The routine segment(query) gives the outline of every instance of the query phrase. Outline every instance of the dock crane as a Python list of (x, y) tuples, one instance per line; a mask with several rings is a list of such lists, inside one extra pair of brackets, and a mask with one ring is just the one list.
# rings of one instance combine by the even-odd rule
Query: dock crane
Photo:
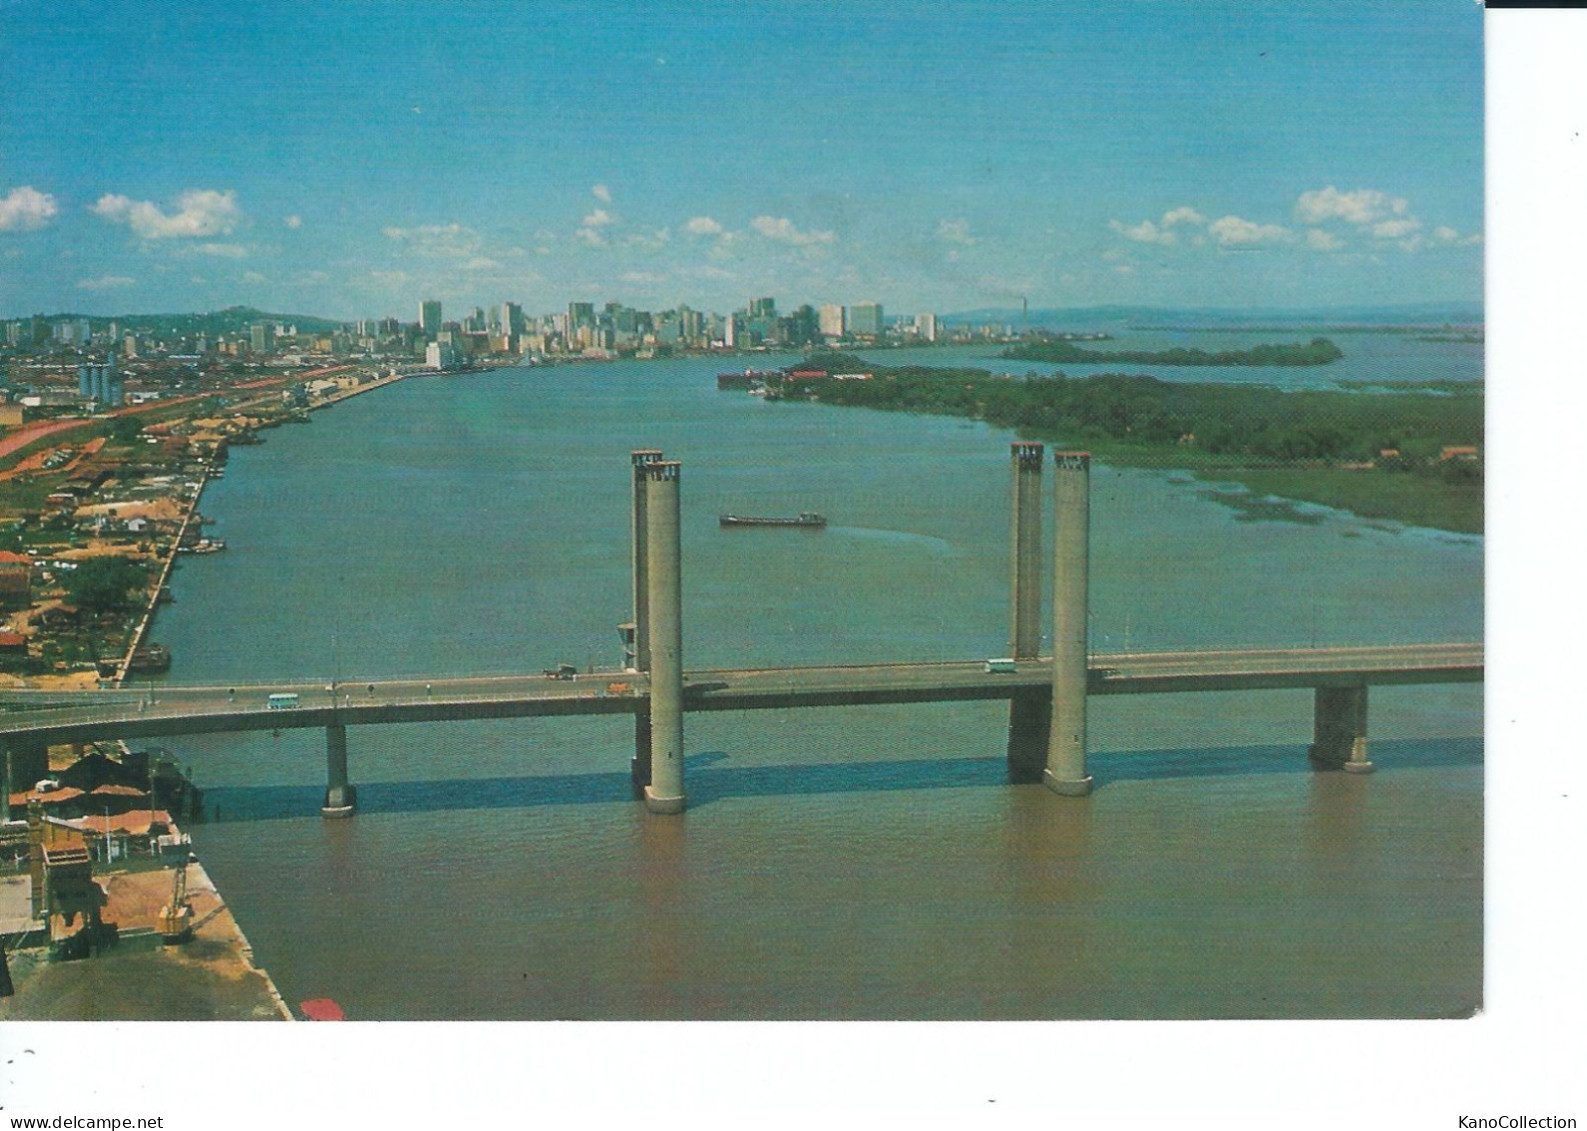
[(169, 904), (161, 909), (157, 923), (159, 933), (165, 945), (178, 945), (189, 941), (193, 934), (193, 915), (191, 903), (187, 900), (186, 877), (188, 864), (197, 858), (189, 851), (174, 870), (172, 894)]

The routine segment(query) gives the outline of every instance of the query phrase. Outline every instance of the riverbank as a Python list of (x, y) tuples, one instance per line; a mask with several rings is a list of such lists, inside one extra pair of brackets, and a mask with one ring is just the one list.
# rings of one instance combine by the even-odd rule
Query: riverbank
[[(291, 1012), (267, 972), (254, 965), (252, 947), (201, 864), (187, 864), (187, 897), (193, 908), (194, 937), (184, 945), (164, 946), (155, 932), (158, 911), (171, 899), (174, 869), (111, 872), (95, 876), (109, 898), (102, 917), (118, 926), (121, 942), (88, 959), (51, 961), (44, 946), (26, 947), (7, 954), (15, 995), (0, 1000), (0, 1019), (68, 1021), (221, 1020), (293, 1020)], [(26, 876), (0, 880), (0, 918), (12, 923), (29, 896)]]
[(766, 381), (767, 400), (808, 400), (830, 405), (966, 417), (1013, 430), (1022, 437), (1089, 450), (1098, 460), (1120, 466), (1188, 472), (1209, 482), (1238, 482), (1253, 492), (1349, 511), (1363, 517), (1466, 534), (1483, 533), (1483, 394), (1480, 384), (1453, 392), (1398, 391), (1377, 393), (1312, 389), (1290, 391), (1266, 385), (1168, 382), (1146, 375), (1101, 374), (1085, 377), (996, 375), (977, 368), (882, 367), (842, 354), (811, 356), (800, 373)]

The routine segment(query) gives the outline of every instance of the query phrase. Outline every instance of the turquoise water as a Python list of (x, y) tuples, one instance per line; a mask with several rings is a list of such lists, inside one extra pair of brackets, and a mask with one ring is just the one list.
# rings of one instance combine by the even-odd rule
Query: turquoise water
[[(351, 728), (350, 761), (362, 811), (348, 824), (320, 820), (324, 746), (312, 732), (173, 739), (220, 814), (194, 831), (201, 855), (288, 1000), (332, 995), (356, 1018), (544, 1018), (1413, 1016), (1469, 1012), (1481, 991), (1481, 687), (1374, 691), (1371, 723), (1378, 773), (1363, 779), (1307, 771), (1309, 692), (1093, 699), (1094, 796), (1083, 803), (1004, 783), (1004, 708), (974, 704), (687, 716), (689, 813), (677, 821), (644, 816), (627, 791), (632, 726), (619, 718)], [(715, 390), (716, 361), (699, 359), (579, 365), (410, 381), (352, 400), (240, 450), (203, 500), (228, 553), (184, 561), (154, 635), (175, 651), (171, 680), (252, 681), (313, 673), (336, 679), (615, 663), (618, 622), (628, 619), (628, 451), (652, 446), (683, 462), (684, 649), (688, 667), (989, 656), (1007, 648), (1008, 436), (974, 422), (775, 403)], [(1093, 647), (1100, 650), (1480, 639), (1483, 540), (1386, 527), (1327, 512), (1315, 523), (1251, 522), (1169, 474), (1098, 467), (1093, 472)], [(809, 508), (830, 517), (826, 531), (720, 530), (717, 512), (794, 513)]]

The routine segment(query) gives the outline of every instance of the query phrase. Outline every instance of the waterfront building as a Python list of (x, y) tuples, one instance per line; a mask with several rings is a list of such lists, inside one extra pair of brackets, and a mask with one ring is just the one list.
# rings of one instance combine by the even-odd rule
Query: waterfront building
[(750, 319), (760, 319), (775, 320), (777, 316), (775, 299), (771, 297), (764, 297), (751, 300), (748, 310)]
[(420, 303), (419, 324), (422, 334), (427, 338), (433, 338), (442, 330), (442, 303), (438, 300), (425, 300)]
[(724, 330), (723, 337), (724, 345), (728, 348), (736, 348), (738, 344), (738, 334), (739, 326), (737, 314), (729, 314), (724, 320)]
[(593, 303), (585, 302), (569, 302), (568, 307), (566, 334), (571, 338), (581, 326), (592, 326), (595, 322), (595, 312)]
[(849, 334), (858, 337), (881, 337), (883, 327), (883, 309), (880, 303), (860, 303), (849, 307), (847, 311), (847, 327)]
[(440, 338), (427, 344), (426, 351), (426, 367), (436, 371), (454, 371), (462, 367), (463, 355), (457, 344), (451, 340), (451, 335), (443, 332)]
[(844, 308), (841, 304), (827, 303), (821, 306), (819, 310), (819, 329), (821, 336), (829, 338), (842, 338), (846, 331), (846, 321)]
[(937, 316), (933, 313), (919, 313), (915, 319), (915, 332), (922, 340), (935, 343), (938, 339), (938, 327)]

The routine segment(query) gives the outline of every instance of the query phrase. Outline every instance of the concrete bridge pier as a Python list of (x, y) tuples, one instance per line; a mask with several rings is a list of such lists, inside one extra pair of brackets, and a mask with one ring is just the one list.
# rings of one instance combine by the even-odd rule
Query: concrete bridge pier
[(1343, 687), (1319, 687), (1315, 689), (1314, 712), (1314, 741), (1309, 750), (1309, 756), (1315, 767), (1322, 769), (1339, 769), (1353, 773), (1370, 773), (1374, 768), (1367, 755), (1367, 686), (1360, 685)]
[(1085, 796), (1091, 791), (1092, 779), (1086, 772), (1086, 706), (1088, 651), (1089, 453), (1055, 451), (1055, 531), (1052, 717), (1043, 782), (1051, 790), (1065, 796)]
[(0, 800), (0, 820), (10, 821), (10, 793), (31, 790), (36, 782), (49, 776), (48, 746), (44, 743), (13, 740), (5, 744), (3, 764), (3, 796)]
[[(1041, 480), (1044, 447), (1041, 443), (1018, 441), (1011, 444), (1012, 492), (1011, 504), (1010, 656), (1016, 660), (1032, 660), (1039, 655), (1041, 632), (1042, 509)], [(1051, 722), (1051, 694), (1043, 689), (1015, 694), (1010, 703), (1007, 750), (1008, 775), (1011, 782), (1034, 782), (1042, 779)]]
[[(655, 449), (639, 449), (631, 452), (631, 469), (632, 621), (634, 628), (631, 663), (637, 672), (650, 671), (650, 638), (648, 576), (648, 495), (645, 468), (662, 461), (663, 452)], [(631, 760), (631, 778), (636, 797), (642, 797), (644, 790), (651, 782), (651, 759), (652, 725), (649, 701), (645, 700), (636, 712), (634, 754)]]
[(650, 667), (651, 759), (649, 784), (643, 789), (646, 809), (655, 814), (679, 814), (685, 809), (683, 773), (683, 698), (679, 462), (659, 461), (645, 465), (647, 536), (646, 545)]
[(347, 759), (346, 727), (342, 725), (333, 725), (326, 728), (327, 746), (327, 777), (328, 783), (321, 815), (327, 818), (346, 818), (353, 816), (356, 805), (356, 787), (349, 783)]

